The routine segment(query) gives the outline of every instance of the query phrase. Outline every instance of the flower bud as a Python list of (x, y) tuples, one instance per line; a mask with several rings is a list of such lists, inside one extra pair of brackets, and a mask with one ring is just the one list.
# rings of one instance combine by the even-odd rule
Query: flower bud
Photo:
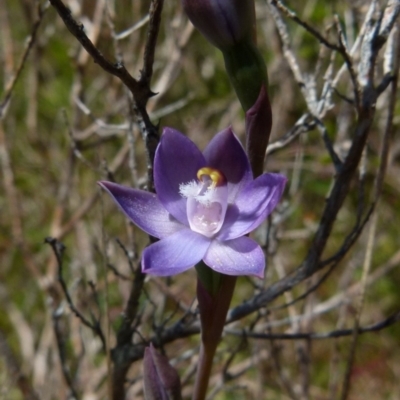
[(143, 362), (144, 382), (144, 392), (146, 400), (181, 400), (181, 386), (179, 377), (176, 371), (169, 363), (167, 358), (156, 351), (152, 344), (145, 349)]
[(197, 29), (215, 46), (222, 50), (232, 46), (238, 42), (247, 41), (252, 41), (253, 33), (255, 26), (255, 13), (253, 0), (182, 0), (183, 7), (190, 20)]

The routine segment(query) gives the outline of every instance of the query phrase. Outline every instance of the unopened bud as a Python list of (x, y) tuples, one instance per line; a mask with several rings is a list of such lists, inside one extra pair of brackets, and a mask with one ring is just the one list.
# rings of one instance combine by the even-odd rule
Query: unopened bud
[(182, 0), (183, 7), (190, 20), (197, 29), (215, 46), (222, 50), (240, 42), (252, 40), (255, 26), (255, 13), (253, 0)]
[(146, 400), (181, 400), (181, 386), (179, 377), (176, 371), (169, 363), (167, 358), (156, 351), (151, 343), (150, 346), (145, 349), (143, 362), (144, 382), (144, 394)]

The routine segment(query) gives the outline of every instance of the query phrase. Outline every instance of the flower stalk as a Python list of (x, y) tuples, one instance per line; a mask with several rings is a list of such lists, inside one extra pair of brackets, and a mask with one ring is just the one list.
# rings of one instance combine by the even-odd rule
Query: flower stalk
[[(215, 353), (220, 340), (226, 317), (233, 294), (237, 277), (217, 273), (211, 271), (212, 274), (219, 274), (219, 283), (218, 288), (212, 293), (203, 283), (202, 279), (198, 279), (197, 286), (197, 295), (199, 306), (201, 325), (201, 343), (197, 374), (192, 399), (195, 400), (204, 400), (207, 390)], [(196, 266), (197, 270), (204, 268), (209, 268), (205, 265)]]

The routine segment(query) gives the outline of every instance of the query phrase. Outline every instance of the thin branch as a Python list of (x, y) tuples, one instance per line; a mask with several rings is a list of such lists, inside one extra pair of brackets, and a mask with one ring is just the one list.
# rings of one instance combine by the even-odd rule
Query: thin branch
[(318, 39), (318, 41), (330, 49), (337, 51), (341, 53), (342, 49), (335, 44), (330, 42), (320, 33), (306, 22), (299, 18), (296, 13), (289, 9), (279, 0), (271, 0), (271, 4), (273, 5), (281, 11), (288, 17), (300, 25), (305, 29), (311, 34)]
[(105, 71), (119, 78), (131, 92), (134, 100), (134, 106), (137, 116), (137, 120), (147, 152), (147, 187), (149, 191), (154, 191), (153, 176), (153, 166), (155, 151), (159, 141), (158, 127), (152, 124), (146, 109), (146, 105), (149, 98), (154, 95), (149, 86), (152, 70), (148, 64), (154, 60), (154, 54), (158, 30), (157, 25), (160, 21), (160, 16), (162, 9), (163, 1), (159, 0), (153, 0), (151, 4), (151, 8), (148, 39), (146, 45), (146, 51), (144, 63), (145, 69), (144, 78), (138, 81), (131, 76), (123, 64), (120, 62), (113, 63), (106, 59), (103, 55), (91, 41), (85, 33), (83, 25), (74, 20), (69, 9), (64, 4), (61, 0), (50, 0), (51, 5), (55, 8), (61, 18), (68, 29), (72, 34), (81, 44), (97, 64)]
[(300, 118), (298, 120), (288, 132), (284, 134), (281, 138), (271, 143), (269, 143), (266, 152), (267, 155), (273, 154), (275, 152), (285, 147), (293, 141), (300, 135), (303, 133), (311, 132), (310, 131), (316, 128), (316, 121), (311, 115), (307, 113)]
[(352, 57), (347, 47), (345, 35), (341, 26), (340, 21), (336, 14), (334, 19), (336, 28), (338, 33), (338, 38), (340, 49), (340, 53), (344, 60), (350, 75), (351, 81), (353, 84), (353, 90), (355, 102), (356, 107), (359, 108), (360, 94), (360, 89), (357, 78), (357, 74), (354, 67)]
[(79, 319), (82, 323), (93, 331), (99, 337), (101, 341), (103, 346), (103, 350), (105, 350), (105, 338), (99, 323), (91, 323), (77, 308), (74, 303), (72, 299), (65, 281), (63, 277), (63, 255), (65, 250), (65, 246), (55, 238), (48, 237), (45, 239), (45, 243), (50, 245), (57, 260), (58, 272), (58, 280), (60, 284), (69, 306), (71, 310)]
[(146, 88), (142, 89), (137, 80), (133, 78), (121, 63), (113, 63), (106, 59), (88, 37), (84, 31), (84, 26), (73, 18), (70, 11), (61, 0), (50, 0), (51, 5), (55, 8), (57, 12), (62, 19), (65, 25), (70, 32), (81, 44), (99, 66), (105, 71), (119, 78), (130, 90), (138, 102), (139, 101), (145, 99), (147, 100), (150, 94)]
[(109, 263), (107, 264), (107, 268), (108, 268), (113, 272), (116, 277), (121, 279), (125, 281), (131, 281), (131, 278), (125, 275), (118, 271), (118, 269), (113, 265)]
[(314, 116), (316, 124), (316, 125), (321, 134), (322, 137), (326, 148), (330, 156), (336, 172), (338, 172), (342, 166), (342, 162), (336, 153), (333, 147), (333, 144), (330, 139), (327, 130), (325, 126), (321, 120), (315, 117)]
[(361, 279), (361, 291), (359, 297), (359, 301), (356, 306), (357, 308), (354, 320), (354, 325), (352, 337), (352, 341), (346, 364), (346, 369), (341, 396), (341, 400), (346, 400), (349, 396), (351, 384), (351, 374), (355, 359), (355, 355), (358, 342), (361, 316), (364, 304), (367, 284), (372, 261), (372, 254), (375, 242), (375, 237), (377, 222), (377, 214), (375, 213), (371, 222), (366, 250), (363, 267), (363, 271)]
[(149, 13), (150, 15), (149, 27), (148, 34), (144, 54), (143, 70), (141, 72), (140, 82), (145, 85), (148, 86), (151, 80), (153, 72), (153, 67), (155, 50), (158, 33), (161, 20), (161, 15), (163, 7), (164, 0), (152, 0)]
[(397, 0), (389, 0), (383, 13), (382, 20), (378, 37), (380, 43), (385, 43), (391, 33), (392, 30), (400, 13), (400, 2)]
[[(386, 59), (392, 59), (384, 63), (389, 73), (389, 67), (392, 71), (393, 77), (391, 81), (391, 87), (388, 104), (389, 104), (388, 111), (380, 155), (380, 165), (375, 183), (375, 199), (377, 200), (381, 192), (388, 162), (389, 150), (393, 141), (393, 136), (394, 132), (393, 127), (393, 120), (394, 120), (398, 86), (399, 78), (400, 56), (400, 51), (399, 47), (400, 43), (400, 27), (398, 23), (391, 33), (388, 43), (388, 48), (385, 53)], [(391, 58), (387, 55), (391, 53)]]
[[(245, 330), (238, 330), (226, 328), (223, 332), (236, 336), (243, 336), (255, 339), (267, 340), (274, 339), (286, 340), (323, 339), (335, 338), (354, 335), (354, 329), (344, 329), (336, 330), (325, 333), (318, 333), (314, 332), (289, 334), (281, 333), (262, 333), (252, 332)], [(396, 312), (389, 317), (375, 324), (364, 327), (359, 327), (357, 330), (358, 334), (362, 334), (372, 332), (376, 332), (382, 330), (400, 322), (400, 312)]]
[(59, 308), (53, 311), (52, 316), (53, 326), (56, 339), (57, 346), (62, 372), (66, 383), (69, 389), (74, 400), (80, 399), (77, 392), (70, 370), (67, 364), (67, 359), (65, 338), (65, 334), (61, 325), (61, 318), (63, 315), (62, 305)]
[[(133, 360), (126, 357), (128, 349), (132, 348), (132, 335), (134, 331), (133, 324), (134, 320), (137, 316), (139, 307), (139, 299), (141, 295), (146, 275), (141, 272), (141, 266), (139, 265), (135, 272), (129, 297), (124, 311), (122, 323), (117, 333), (117, 341), (116, 345), (112, 350), (112, 359), (114, 363), (113, 376), (113, 388), (112, 398), (115, 400), (119, 400), (125, 397), (125, 381), (128, 370)], [(143, 345), (141, 355), (142, 357), (144, 350), (144, 346)]]
[(36, 36), (39, 28), (43, 20), (43, 18), (48, 7), (46, 5), (42, 8), (38, 4), (38, 19), (34, 24), (32, 28), (30, 36), (20, 62), (12, 80), (6, 89), (3, 99), (0, 103), (0, 119), (3, 119), (4, 117), (15, 86), (20, 76), (30, 52), (36, 40)]

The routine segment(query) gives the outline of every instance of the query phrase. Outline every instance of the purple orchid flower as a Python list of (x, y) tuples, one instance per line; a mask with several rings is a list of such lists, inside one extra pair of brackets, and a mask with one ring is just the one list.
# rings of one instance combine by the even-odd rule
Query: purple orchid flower
[(248, 159), (242, 146), (229, 127), (215, 136), (202, 153), (192, 141), (174, 129), (165, 128), (156, 152), (154, 166), (154, 181), (157, 194), (130, 188), (110, 182), (98, 182), (106, 190), (126, 215), (139, 227), (150, 235), (160, 239), (145, 249), (142, 258), (142, 272), (160, 276), (172, 275), (185, 271), (202, 260), (212, 269), (220, 273), (230, 275), (252, 275), (263, 277), (265, 266), (265, 258), (261, 247), (246, 235), (258, 227), (273, 210), (282, 196), (286, 181), (285, 177), (279, 174), (266, 173), (253, 180)]

